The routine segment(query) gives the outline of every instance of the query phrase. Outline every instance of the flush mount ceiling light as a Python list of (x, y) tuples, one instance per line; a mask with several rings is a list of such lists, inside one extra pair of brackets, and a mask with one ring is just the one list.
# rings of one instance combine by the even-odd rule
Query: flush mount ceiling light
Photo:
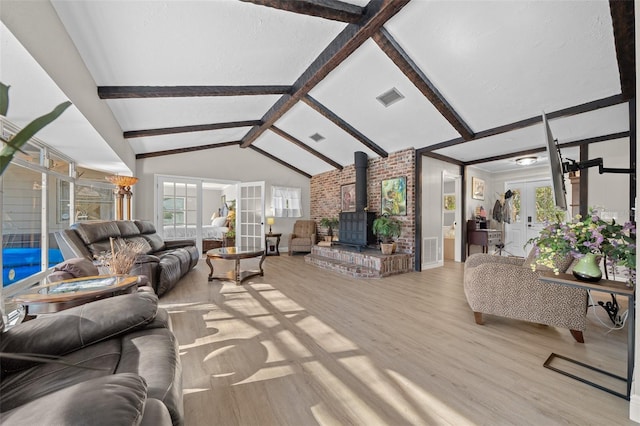
[(309, 136), (310, 138), (311, 139), (315, 141), (315, 142), (319, 142), (325, 139), (326, 138), (318, 133), (314, 133), (313, 135)]
[(531, 157), (527, 157), (519, 158), (515, 160), (516, 164), (520, 165), (525, 166), (531, 165), (537, 162), (537, 157), (533, 156)]
[(383, 104), (383, 106), (388, 107), (404, 98), (404, 95), (402, 94), (394, 87), (388, 91), (376, 97), (377, 100)]

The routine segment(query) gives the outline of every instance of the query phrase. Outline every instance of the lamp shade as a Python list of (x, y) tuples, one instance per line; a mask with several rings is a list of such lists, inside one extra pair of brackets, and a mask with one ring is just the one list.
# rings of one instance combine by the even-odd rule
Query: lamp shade
[(271, 217), (269, 217), (268, 216), (266, 224), (271, 225), (275, 224), (275, 218)]

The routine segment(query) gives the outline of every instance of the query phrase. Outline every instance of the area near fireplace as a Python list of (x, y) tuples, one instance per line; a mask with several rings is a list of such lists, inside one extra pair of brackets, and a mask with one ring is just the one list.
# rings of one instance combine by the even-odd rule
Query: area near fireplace
[(334, 246), (330, 247), (314, 246), (310, 254), (305, 256), (305, 261), (321, 268), (337, 272), (357, 278), (380, 278), (395, 274), (398, 274), (412, 271), (412, 257), (410, 254), (400, 253), (389, 255), (383, 255), (379, 249), (360, 249), (360, 251), (356, 248)]

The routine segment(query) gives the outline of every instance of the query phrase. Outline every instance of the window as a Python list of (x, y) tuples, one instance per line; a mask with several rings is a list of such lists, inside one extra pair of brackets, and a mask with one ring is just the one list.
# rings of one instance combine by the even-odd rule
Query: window
[[(106, 173), (99, 171), (77, 168), (79, 179), (71, 177), (75, 166), (73, 161), (35, 138), (28, 142), (15, 157), (0, 178), (2, 189), (2, 214), (0, 222), (3, 235), (2, 254), (3, 258), (2, 303), (9, 297), (39, 282), (46, 274), (46, 270), (63, 260), (54, 236), (55, 232), (66, 228), (76, 220), (103, 219), (113, 219), (115, 202), (112, 185), (105, 181)], [(0, 126), (4, 135), (17, 133), (19, 129), (0, 116)]]
[(185, 224), (185, 197), (163, 197), (163, 224), (166, 225), (176, 224), (177, 225), (181, 225)]
[(302, 217), (301, 200), (301, 188), (291, 188), (272, 186), (272, 204), (275, 217)]

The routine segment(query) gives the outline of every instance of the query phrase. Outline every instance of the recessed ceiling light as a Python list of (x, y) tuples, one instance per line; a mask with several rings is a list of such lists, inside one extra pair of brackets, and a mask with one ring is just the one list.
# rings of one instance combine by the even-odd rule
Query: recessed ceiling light
[(404, 95), (401, 93), (394, 87), (388, 91), (376, 97), (377, 100), (383, 104), (383, 106), (388, 107), (404, 98)]
[(537, 157), (533, 156), (531, 157), (527, 157), (519, 158), (515, 160), (516, 164), (524, 166), (531, 165), (537, 162)]
[(315, 142), (319, 142), (327, 138), (325, 138), (325, 137), (320, 134), (316, 132), (316, 133), (312, 134), (314, 135), (309, 136), (310, 138), (311, 139), (315, 141)]

